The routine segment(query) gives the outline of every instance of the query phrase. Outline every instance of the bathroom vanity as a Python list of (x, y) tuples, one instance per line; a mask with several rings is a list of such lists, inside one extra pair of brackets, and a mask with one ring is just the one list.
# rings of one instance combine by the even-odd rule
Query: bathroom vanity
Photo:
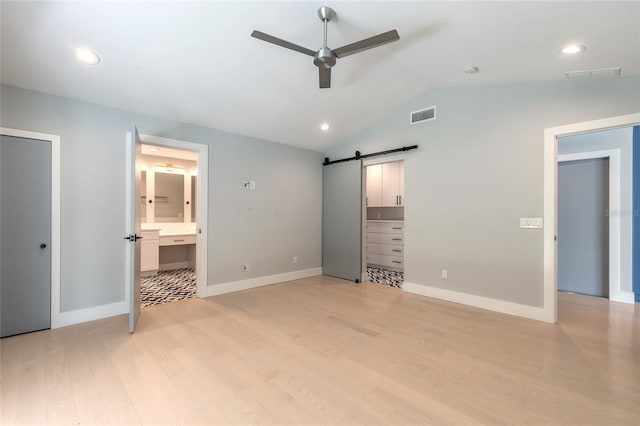
[(196, 222), (170, 222), (166, 223), (142, 223), (141, 260), (141, 274), (146, 275), (153, 275), (159, 271), (187, 268), (195, 268)]

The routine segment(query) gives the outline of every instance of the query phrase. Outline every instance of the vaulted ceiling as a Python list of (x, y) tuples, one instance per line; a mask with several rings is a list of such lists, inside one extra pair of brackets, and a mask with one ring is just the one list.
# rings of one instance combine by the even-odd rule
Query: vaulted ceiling
[[(440, 87), (565, 79), (563, 72), (570, 71), (622, 67), (622, 76), (640, 74), (640, 2), (487, 2), (475, 1), (427, 2), (341, 1), (251, 2), (245, 1), (221, 2), (20, 2), (1, 2), (1, 83), (321, 151), (354, 134), (417, 96)], [(333, 70), (331, 89), (318, 89), (318, 72), (311, 57), (249, 37), (255, 29), (317, 51), (322, 45), (322, 25), (316, 10), (324, 5), (334, 8), (338, 16), (328, 24), (328, 46), (334, 48), (396, 28), (401, 40), (338, 60)], [(93, 66), (83, 65), (74, 58), (78, 47), (86, 47), (100, 55), (101, 63)], [(575, 55), (562, 55), (559, 50), (569, 42), (587, 46), (586, 52)], [(480, 71), (472, 75), (463, 72), (465, 65), (475, 65)], [(318, 128), (323, 121), (331, 125), (325, 133)]]

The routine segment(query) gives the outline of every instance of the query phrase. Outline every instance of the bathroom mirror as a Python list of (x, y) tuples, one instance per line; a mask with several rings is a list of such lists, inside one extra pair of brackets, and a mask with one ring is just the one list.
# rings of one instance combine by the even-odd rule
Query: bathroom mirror
[(184, 222), (184, 209), (183, 205), (184, 197), (184, 175), (180, 174), (168, 173), (155, 171), (155, 222)]

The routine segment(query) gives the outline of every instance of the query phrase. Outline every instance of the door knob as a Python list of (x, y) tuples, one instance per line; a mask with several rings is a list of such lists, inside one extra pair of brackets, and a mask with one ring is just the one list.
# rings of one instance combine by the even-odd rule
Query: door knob
[(45, 249), (47, 246), (47, 244), (43, 243), (41, 245), (40, 243), (40, 248), (43, 249)]

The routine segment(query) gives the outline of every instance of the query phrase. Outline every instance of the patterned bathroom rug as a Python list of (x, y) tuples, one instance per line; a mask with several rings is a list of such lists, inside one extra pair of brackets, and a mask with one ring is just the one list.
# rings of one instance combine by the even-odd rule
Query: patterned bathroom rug
[(159, 271), (157, 275), (141, 278), (141, 306), (144, 307), (162, 304), (166, 303), (195, 297), (196, 293), (196, 281), (195, 270), (191, 269), (177, 269), (179, 270)]
[(389, 270), (367, 267), (367, 271), (369, 278), (370, 282), (372, 282), (390, 286), (398, 288), (402, 288), (402, 283), (404, 280), (404, 276), (403, 272), (398, 272)]

